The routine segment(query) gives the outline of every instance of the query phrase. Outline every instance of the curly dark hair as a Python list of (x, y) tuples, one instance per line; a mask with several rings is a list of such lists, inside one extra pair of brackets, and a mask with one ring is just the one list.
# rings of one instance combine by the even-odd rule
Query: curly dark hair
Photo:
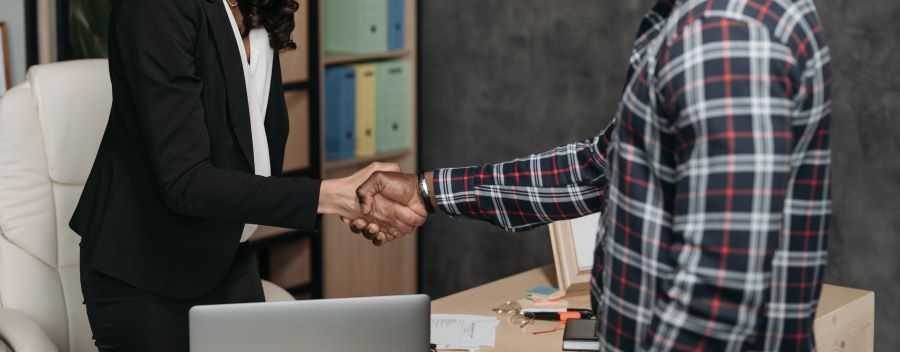
[(250, 29), (261, 27), (265, 28), (269, 32), (270, 46), (277, 51), (296, 49), (296, 44), (291, 38), (291, 34), (295, 26), (294, 17), (294, 13), (298, 10), (299, 6), (298, 2), (294, 0), (238, 0), (238, 6), (243, 16), (245, 35), (249, 33)]

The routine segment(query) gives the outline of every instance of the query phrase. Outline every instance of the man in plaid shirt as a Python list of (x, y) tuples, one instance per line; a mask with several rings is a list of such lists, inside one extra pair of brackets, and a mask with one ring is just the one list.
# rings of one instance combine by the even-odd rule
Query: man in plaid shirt
[[(408, 225), (418, 225), (419, 219), (402, 217), (391, 199), (421, 214), (430, 203), (451, 215), (486, 220), (512, 232), (602, 211), (604, 230), (597, 240), (592, 286), (604, 351), (814, 351), (813, 323), (826, 261), (826, 236), (830, 214), (830, 55), (823, 38), (822, 27), (812, 0), (661, 0), (643, 20), (631, 57), (627, 85), (613, 123), (598, 137), (513, 161), (471, 167), (443, 169), (416, 175), (378, 173), (359, 189), (362, 210), (387, 224), (401, 220)], [(394, 236), (378, 233), (379, 225), (358, 222), (352, 224), (379, 242)]]

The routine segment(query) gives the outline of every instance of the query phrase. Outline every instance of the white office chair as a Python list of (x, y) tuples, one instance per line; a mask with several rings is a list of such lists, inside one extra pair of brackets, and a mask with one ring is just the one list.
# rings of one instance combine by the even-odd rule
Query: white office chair
[[(30, 69), (27, 81), (11, 89), (0, 100), (0, 352), (95, 351), (80, 289), (78, 236), (67, 226), (87, 178), (106, 124), (111, 105), (111, 87), (106, 60), (80, 60), (37, 66)], [(268, 301), (293, 299), (287, 292), (271, 283), (262, 282)]]

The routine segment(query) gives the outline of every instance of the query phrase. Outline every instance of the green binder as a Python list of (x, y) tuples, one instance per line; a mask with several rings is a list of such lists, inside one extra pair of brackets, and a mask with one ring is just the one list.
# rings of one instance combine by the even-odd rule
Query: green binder
[(379, 52), (388, 51), (388, 0), (324, 0), (325, 22), (325, 52), (330, 53), (346, 53), (353, 54)]
[(412, 117), (411, 112), (411, 85), (410, 66), (408, 62), (403, 60), (376, 63), (376, 148), (378, 152), (397, 151), (412, 147), (411, 124)]

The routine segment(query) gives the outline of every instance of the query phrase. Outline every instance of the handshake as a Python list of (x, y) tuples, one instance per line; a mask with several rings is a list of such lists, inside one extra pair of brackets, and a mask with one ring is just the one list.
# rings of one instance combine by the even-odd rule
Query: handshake
[(340, 216), (343, 222), (348, 225), (353, 232), (361, 234), (377, 246), (412, 233), (425, 222), (429, 212), (435, 206), (431, 184), (430, 173), (427, 183), (430, 204), (426, 204), (420, 193), (419, 176), (401, 173), (398, 165), (391, 163), (380, 163), (376, 162), (348, 177), (323, 181), (321, 186), (319, 206), (319, 212), (323, 214), (332, 214)]

